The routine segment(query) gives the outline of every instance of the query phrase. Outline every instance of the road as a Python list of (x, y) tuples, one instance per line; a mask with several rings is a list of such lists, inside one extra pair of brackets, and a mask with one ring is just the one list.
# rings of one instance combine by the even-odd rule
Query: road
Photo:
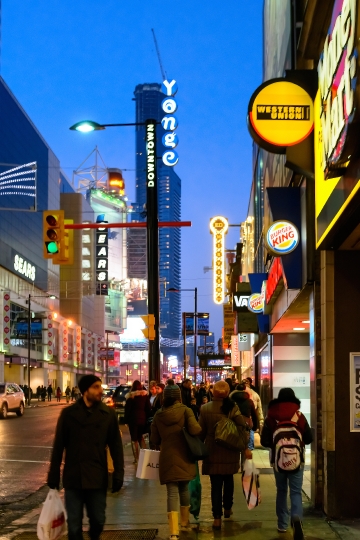
[(59, 405), (43, 405), (27, 408), (23, 417), (17, 417), (14, 412), (9, 414), (6, 420), (0, 420), (0, 526), (11, 517), (15, 517), (19, 514), (30, 509), (38, 503), (38, 498), (43, 499), (43, 495), (38, 491), (45, 485), (57, 419), (63, 407), (68, 405), (64, 403)]

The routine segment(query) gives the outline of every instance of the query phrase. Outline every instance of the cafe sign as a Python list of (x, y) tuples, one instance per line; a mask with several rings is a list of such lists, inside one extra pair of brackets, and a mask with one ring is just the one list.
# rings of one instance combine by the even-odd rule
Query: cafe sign
[(289, 221), (282, 220), (280, 221), (276, 221), (270, 225), (265, 237), (267, 247), (274, 255), (279, 256), (287, 255), (288, 254), (295, 250), (299, 243), (300, 237), (297, 227)]
[(313, 101), (309, 94), (300, 86), (284, 79), (273, 79), (263, 84), (255, 91), (250, 100), (248, 108), (248, 128), (253, 139), (260, 147), (274, 153), (285, 153), (287, 147), (298, 144), (308, 137), (313, 130), (314, 122)]

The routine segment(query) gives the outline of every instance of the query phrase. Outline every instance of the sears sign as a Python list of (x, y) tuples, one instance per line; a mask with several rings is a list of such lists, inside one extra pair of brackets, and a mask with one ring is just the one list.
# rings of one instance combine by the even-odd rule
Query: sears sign
[(279, 221), (275, 221), (269, 228), (265, 238), (268, 249), (276, 256), (281, 256), (286, 255), (295, 250), (299, 243), (300, 237), (298, 230), (294, 224), (288, 221), (283, 220)]

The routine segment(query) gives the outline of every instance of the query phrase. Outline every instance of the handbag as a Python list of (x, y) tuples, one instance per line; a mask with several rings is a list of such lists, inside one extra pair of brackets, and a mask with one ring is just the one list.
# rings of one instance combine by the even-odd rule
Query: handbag
[(37, 535), (39, 540), (56, 540), (66, 533), (66, 512), (58, 491), (55, 489), (50, 489), (42, 508), (37, 525)]
[(259, 477), (259, 470), (255, 466), (253, 460), (245, 460), (242, 476), (242, 483), (243, 491), (246, 501), (249, 510), (253, 509), (261, 503), (261, 495)]
[(244, 451), (247, 446), (246, 440), (247, 436), (246, 432), (245, 427), (241, 426), (241, 435), (239, 432), (238, 427), (235, 423), (230, 417), (230, 412), (228, 417), (224, 417), (215, 424), (215, 441), (218, 445), (234, 451)]
[(146, 449), (141, 449), (138, 464), (136, 475), (137, 478), (149, 480), (159, 480), (159, 462), (160, 452), (158, 451)]
[(202, 440), (198, 436), (194, 436), (190, 435), (185, 427), (183, 427), (183, 433), (188, 447), (191, 460), (195, 462), (207, 458), (210, 454), (208, 449)]

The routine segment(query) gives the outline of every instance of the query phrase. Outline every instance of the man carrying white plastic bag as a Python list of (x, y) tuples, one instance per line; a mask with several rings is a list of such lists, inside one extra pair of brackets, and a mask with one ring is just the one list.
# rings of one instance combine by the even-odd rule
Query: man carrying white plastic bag
[(58, 491), (54, 489), (50, 489), (42, 509), (37, 526), (37, 535), (40, 540), (56, 540), (66, 533), (66, 513), (65, 508)]
[(68, 535), (69, 540), (82, 540), (82, 528), (83, 508), (85, 505), (90, 524), (89, 535), (91, 540), (99, 540), (105, 521), (106, 497), (108, 478), (108, 472), (106, 448), (109, 448), (114, 467), (112, 487), (112, 493), (118, 492), (122, 487), (124, 475), (124, 464), (123, 449), (117, 417), (114, 411), (101, 402), (102, 392), (101, 379), (93, 375), (84, 375), (79, 381), (78, 386), (82, 394), (82, 398), (62, 411), (58, 421), (48, 477), (48, 485), (50, 489), (59, 489), (60, 479), (60, 470), (63, 454), (65, 449), (65, 462), (63, 474), (63, 484), (65, 491), (65, 504), (67, 513)]

